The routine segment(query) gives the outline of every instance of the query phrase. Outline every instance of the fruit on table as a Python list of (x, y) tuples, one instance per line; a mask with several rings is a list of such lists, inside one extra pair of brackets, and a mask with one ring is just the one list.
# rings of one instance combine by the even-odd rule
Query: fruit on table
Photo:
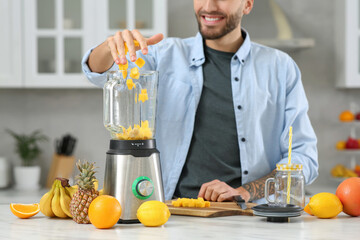
[(10, 205), (10, 209), (13, 214), (18, 217), (23, 219), (32, 217), (33, 216), (37, 214), (40, 210), (40, 206), (38, 203), (32, 204), (25, 204), (15, 203), (11, 203)]
[(311, 215), (313, 215), (310, 209), (309, 204), (307, 204), (304, 209), (305, 212)]
[(357, 174), (352, 170), (347, 168), (343, 165), (341, 164), (337, 164), (336, 166), (332, 168), (331, 173), (332, 176), (335, 177), (357, 177)]
[(204, 199), (200, 197), (196, 199), (188, 198), (179, 198), (176, 200), (172, 201), (172, 205), (175, 207), (192, 207), (201, 208), (210, 207), (210, 202), (208, 201), (204, 201)]
[(99, 196), (99, 192), (94, 188), (95, 175), (94, 177), (95, 172), (94, 170), (95, 168), (94, 163), (90, 163), (86, 161), (81, 162), (80, 160), (75, 164), (79, 170), (80, 174), (76, 177), (77, 183), (79, 187), (78, 191), (74, 194), (70, 203), (70, 212), (73, 217), (74, 221), (80, 224), (85, 224), (90, 223), (88, 213), (88, 209), (91, 203), (95, 198)]
[(343, 111), (339, 116), (339, 120), (343, 122), (350, 122), (354, 120), (354, 115), (351, 111), (347, 110), (345, 111)]
[(155, 227), (160, 226), (166, 223), (171, 215), (169, 210), (166, 204), (162, 202), (153, 200), (151, 201), (147, 201), (141, 204), (137, 211), (137, 217), (140, 222), (144, 225), (150, 227)]
[(358, 175), (359, 178), (360, 176), (360, 165), (356, 165), (355, 168), (354, 172)]
[(358, 140), (353, 138), (349, 137), (347, 141), (346, 142), (345, 148), (348, 149), (356, 149), (360, 148)]
[(88, 213), (90, 221), (96, 228), (103, 229), (110, 228), (114, 226), (118, 221), (121, 215), (121, 210), (122, 212), (121, 206), (119, 202), (115, 197), (107, 195), (102, 195), (93, 200), (90, 205), (89, 209), (89, 213)]
[(52, 217), (60, 217), (62, 218), (71, 217), (70, 211), (70, 207), (69, 205), (72, 194), (77, 190), (77, 186), (69, 186), (68, 179), (62, 178), (56, 178), (53, 183), (51, 190), (43, 195), (40, 201), (40, 210), (45, 216)]
[[(60, 188), (59, 184), (62, 184), (58, 181), (56, 181), (55, 186), (54, 195), (51, 202), (51, 208), (53, 212), (55, 215), (56, 216), (60, 218), (64, 218), (68, 217), (64, 210), (62, 208), (60, 201), (60, 197), (64, 197), (62, 196), (60, 196)], [(66, 209), (67, 211), (70, 209)]]
[(338, 141), (336, 144), (336, 149), (339, 150), (344, 150), (345, 149), (346, 143), (345, 141)]
[(356, 121), (357, 120), (360, 120), (360, 112), (358, 112), (355, 116)]
[(335, 217), (343, 210), (343, 206), (341, 202), (335, 194), (324, 192), (315, 195), (311, 198), (308, 205), (310, 209), (311, 213), (319, 218), (331, 218)]
[(336, 192), (336, 196), (339, 198), (343, 205), (343, 211), (347, 214), (351, 216), (360, 216), (360, 178), (358, 177), (353, 177), (343, 181), (337, 188)]

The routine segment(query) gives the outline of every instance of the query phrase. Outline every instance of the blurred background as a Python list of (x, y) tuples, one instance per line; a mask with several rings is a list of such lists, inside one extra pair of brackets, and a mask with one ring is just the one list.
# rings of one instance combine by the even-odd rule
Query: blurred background
[[(0, 189), (7, 189), (14, 186), (13, 168), (22, 163), (15, 152), (15, 139), (4, 130), (10, 129), (17, 133), (29, 134), (38, 129), (48, 137), (48, 141), (40, 141), (41, 155), (31, 164), (40, 166), (40, 186), (45, 187), (56, 150), (55, 141), (70, 133), (77, 140), (74, 150), (70, 155), (77, 159), (86, 159), (96, 163), (98, 167), (97, 176), (102, 187), (106, 153), (110, 137), (103, 125), (102, 114), (102, 90), (93, 86), (86, 80), (81, 71), (81, 59), (86, 50), (102, 42), (117, 30), (125, 28), (137, 28), (147, 36), (160, 32), (167, 36), (184, 38), (194, 36), (197, 32), (197, 25), (194, 15), (192, 1), (162, 0), (9, 0), (0, 0), (0, 52), (0, 177)], [(298, 65), (302, 73), (302, 79), (310, 106), (309, 115), (318, 138), (320, 174), (312, 186), (331, 188), (335, 189), (340, 181), (330, 173), (335, 165), (342, 164), (351, 170), (355, 168), (358, 150), (338, 150), (335, 146), (340, 141), (346, 141), (350, 135), (356, 139), (356, 132), (360, 127), (356, 120), (347, 123), (339, 121), (339, 115), (347, 109), (355, 115), (359, 112), (360, 96), (360, 50), (360, 26), (359, 15), (360, 9), (358, 1), (340, 0), (256, 0), (252, 14), (243, 18), (243, 26), (249, 33), (252, 40), (280, 49), (288, 53)]]

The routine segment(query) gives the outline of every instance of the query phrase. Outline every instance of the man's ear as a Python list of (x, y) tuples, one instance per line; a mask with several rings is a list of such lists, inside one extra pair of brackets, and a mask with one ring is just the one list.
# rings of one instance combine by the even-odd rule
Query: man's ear
[(245, 5), (243, 10), (243, 14), (246, 15), (250, 13), (252, 9), (254, 4), (254, 0), (245, 0)]

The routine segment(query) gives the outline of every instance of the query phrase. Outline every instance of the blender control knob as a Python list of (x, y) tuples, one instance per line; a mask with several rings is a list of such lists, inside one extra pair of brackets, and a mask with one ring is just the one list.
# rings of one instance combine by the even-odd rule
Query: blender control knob
[(137, 186), (137, 191), (140, 196), (145, 197), (146, 197), (152, 194), (154, 189), (154, 187), (152, 183), (150, 181), (146, 180), (143, 180), (139, 182)]
[(136, 198), (143, 200), (147, 199), (151, 197), (153, 193), (155, 188), (153, 183), (151, 179), (148, 177), (144, 176), (140, 176), (133, 182), (132, 187), (132, 191)]

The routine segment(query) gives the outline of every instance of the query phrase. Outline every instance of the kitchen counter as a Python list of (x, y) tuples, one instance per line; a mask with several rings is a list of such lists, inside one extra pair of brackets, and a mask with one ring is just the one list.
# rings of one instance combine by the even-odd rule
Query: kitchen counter
[[(358, 236), (358, 229), (360, 225), (360, 217), (354, 218), (342, 213), (335, 219), (319, 219), (304, 213), (301, 217), (291, 218), (289, 223), (274, 223), (266, 222), (265, 218), (253, 216), (235, 216), (211, 218), (204, 218), (172, 215), (169, 220), (164, 226), (154, 228), (146, 227), (141, 224), (117, 224), (111, 229), (104, 230), (96, 229), (92, 224), (77, 224), (70, 219), (49, 218), (40, 213), (33, 217), (28, 219), (19, 219), (10, 212), (8, 200), (11, 199), (15, 202), (21, 202), (25, 203), (38, 202), (40, 198), (39, 192), (27, 193), (27, 197), (24, 198), (24, 193), (21, 194), (11, 190), (4, 192), (0, 192), (0, 227), (0, 239), (99, 239), (103, 240), (108, 239), (194, 239), (274, 239), (356, 239)], [(28, 200), (21, 201), (21, 197)], [(6, 194), (7, 198), (3, 198)]]

